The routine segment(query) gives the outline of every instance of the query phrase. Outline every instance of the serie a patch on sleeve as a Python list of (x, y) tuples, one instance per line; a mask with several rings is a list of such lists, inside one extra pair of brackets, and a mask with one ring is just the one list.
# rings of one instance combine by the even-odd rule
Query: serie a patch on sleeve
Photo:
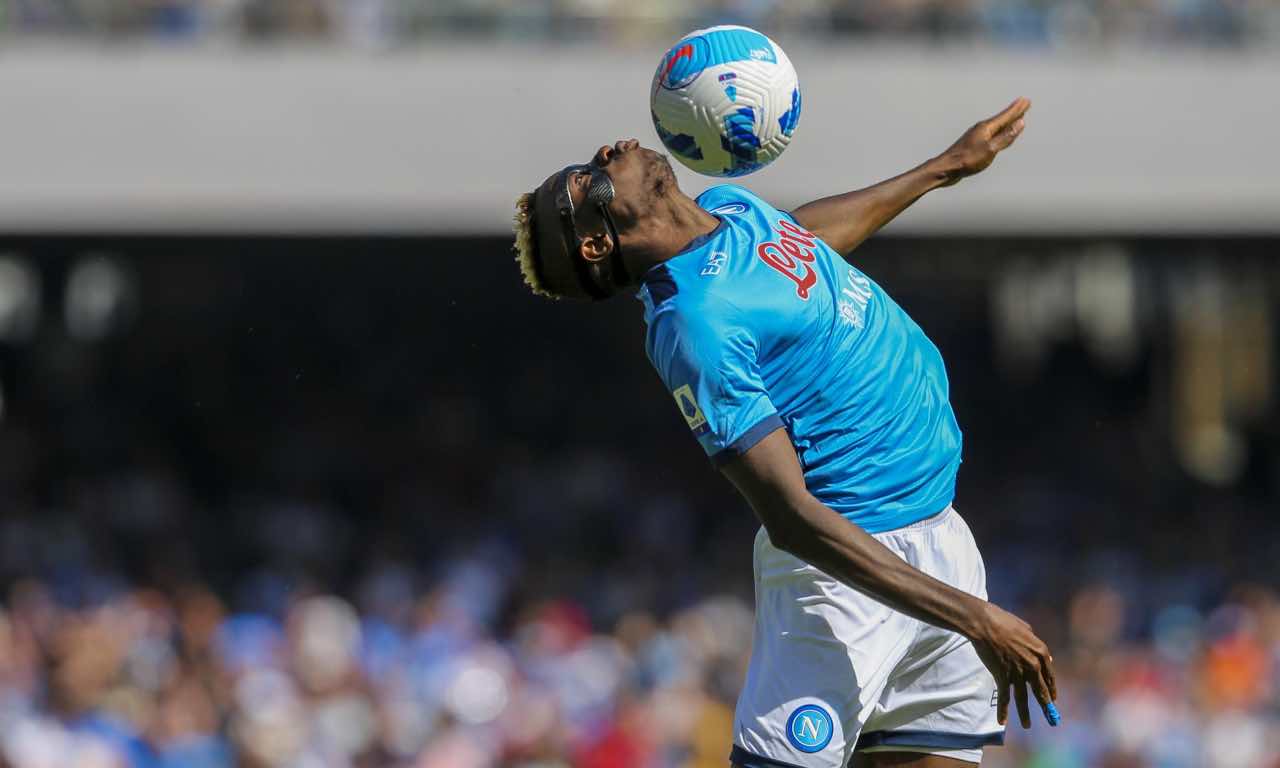
[(690, 386), (686, 384), (673, 391), (673, 396), (689, 427), (695, 436), (701, 436), (709, 432), (710, 428), (708, 422), (696, 401)]

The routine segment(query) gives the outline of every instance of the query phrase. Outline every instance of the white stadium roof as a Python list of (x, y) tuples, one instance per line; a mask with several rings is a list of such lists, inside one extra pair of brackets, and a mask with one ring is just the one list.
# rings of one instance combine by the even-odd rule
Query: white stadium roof
[[(648, 85), (660, 51), (472, 45), (391, 53), (319, 49), (8, 48), (0, 61), (4, 114), (0, 137), (0, 232), (287, 232), (486, 233), (507, 231), (512, 199), (567, 162), (583, 160), (599, 144), (630, 136), (657, 146), (647, 109)], [(1280, 231), (1280, 99), (1276, 98), (1280, 57), (1222, 53), (1060, 55), (898, 47), (810, 47), (787, 45), (800, 75), (805, 105), (794, 143), (779, 162), (743, 182), (781, 206), (865, 185), (905, 169), (944, 147), (970, 123), (1023, 94), (1035, 100), (1025, 136), (986, 175), (930, 198), (893, 225), (901, 233), (1251, 233)], [(693, 193), (713, 182), (682, 171), (681, 184)]]

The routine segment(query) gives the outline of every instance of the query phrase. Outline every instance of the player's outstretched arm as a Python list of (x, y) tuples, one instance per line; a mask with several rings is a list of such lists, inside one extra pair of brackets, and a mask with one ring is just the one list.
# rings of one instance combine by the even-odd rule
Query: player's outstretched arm
[(1019, 98), (998, 114), (971, 127), (946, 151), (905, 173), (870, 187), (813, 201), (794, 210), (793, 214), (801, 226), (816, 234), (833, 249), (845, 256), (849, 255), (856, 247), (929, 191), (956, 183), (987, 168), (998, 154), (1012, 144), (1022, 132), (1025, 125), (1024, 117), (1031, 104), (1028, 99)]
[(722, 468), (724, 473), (752, 506), (775, 546), (811, 564), (835, 578), (914, 618), (959, 633), (970, 639), (984, 663), (995, 677), (999, 692), (997, 717), (1002, 725), (1006, 722), (1011, 688), (1023, 727), (1031, 727), (1027, 693), (1029, 687), (1043, 709), (1057, 696), (1049, 649), (1022, 620), (990, 603), (955, 588), (912, 567), (870, 535), (818, 501), (805, 487), (802, 469), (786, 432), (780, 428)]

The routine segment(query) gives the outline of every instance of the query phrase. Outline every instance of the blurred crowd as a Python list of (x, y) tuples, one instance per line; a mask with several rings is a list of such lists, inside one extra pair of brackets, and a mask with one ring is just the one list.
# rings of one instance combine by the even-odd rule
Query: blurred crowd
[[(73, 300), (59, 306), (57, 286), (76, 282), (81, 241), (9, 244), (38, 264), (44, 299), (19, 334), (0, 338), (0, 768), (373, 768), (724, 768), (751, 636), (751, 514), (707, 463), (643, 355), (638, 308), (624, 299), (603, 307), (551, 306), (526, 296), (501, 240), (178, 240), (123, 240), (116, 255), (94, 242), (92, 264), (114, 263), (132, 301), (87, 324)], [(1184, 264), (1218, 248), (1243, 262), (1248, 243), (1134, 245), (1140, 313), (1126, 356), (1098, 355), (1069, 323), (1031, 340), (1037, 354), (1006, 370), (991, 289), (1000, 264), (986, 241), (871, 241), (859, 262), (907, 308), (943, 351), (966, 444), (957, 501), (985, 554), (992, 598), (1030, 621), (1055, 651), (1064, 726), (1016, 729), (985, 765), (1043, 768), (1280, 768), (1280, 427), (1269, 389), (1254, 420), (1231, 422), (1236, 468), (1205, 482), (1181, 469), (1170, 436), (1171, 366), (1180, 343), (1161, 318), (1197, 316), (1163, 304), (1161, 285), (1182, 286)], [(1049, 265), (1067, 246), (1020, 242), (1018, 253)], [(1245, 272), (1255, 287), (1280, 279), (1272, 258), (1269, 271)]]
[(1214, 47), (1273, 47), (1280, 38), (1280, 3), (1275, 0), (787, 0), (699, 0), (634, 3), (616, 0), (206, 0), (3, 0), (0, 4), (0, 35), (14, 38), (67, 37), (185, 42), (336, 41), (379, 47), (475, 38), (558, 43), (598, 40), (663, 44), (691, 29), (722, 23), (740, 23), (760, 28), (779, 38), (848, 38), (940, 44), (980, 43), (1040, 47), (1128, 47), (1182, 45)]
[(494, 575), (488, 562), (454, 562), (440, 581), (418, 588), (411, 570), (392, 566), (372, 572), (353, 603), (333, 595), (291, 591), (277, 610), (232, 611), (204, 585), (195, 582), (171, 594), (104, 583), (94, 600), (72, 604), (60, 601), (54, 584), (23, 580), (12, 587), (0, 618), (0, 764), (8, 768), (152, 768), (410, 766), (421, 768), (480, 768), (484, 766), (724, 766), (729, 737), (732, 699), (750, 636), (751, 611), (739, 600), (703, 599), (661, 623), (642, 610), (627, 614), (610, 627), (594, 631), (582, 605), (566, 599), (525, 603), (499, 627), (497, 609), (510, 585)]
[[(229, 603), (200, 580), (166, 590), (139, 586), (69, 555), (89, 544), (76, 534), (31, 526), (18, 537), (12, 524), (4, 529), (10, 567), (16, 550), (62, 552), (49, 577), (13, 581), (0, 608), (0, 766), (7, 768), (374, 768), (725, 768), (734, 704), (750, 651), (752, 608), (740, 594), (698, 595), (682, 607), (658, 615), (640, 603), (603, 622), (588, 591), (622, 587), (615, 572), (555, 599), (519, 593), (529, 574), (511, 548), (492, 542), (425, 567), (389, 562), (369, 566), (345, 598), (271, 568), (245, 574)], [(1065, 724), (1050, 730), (1035, 711), (1030, 732), (1011, 726), (1005, 747), (989, 749), (985, 766), (1207, 768), (1274, 768), (1280, 765), (1280, 601), (1273, 588), (1242, 584), (1208, 605), (1170, 604), (1140, 623), (1136, 605), (1117, 586), (1099, 581), (1077, 589), (1060, 605), (1017, 605), (1053, 643)], [(299, 523), (317, 511), (267, 510)]]

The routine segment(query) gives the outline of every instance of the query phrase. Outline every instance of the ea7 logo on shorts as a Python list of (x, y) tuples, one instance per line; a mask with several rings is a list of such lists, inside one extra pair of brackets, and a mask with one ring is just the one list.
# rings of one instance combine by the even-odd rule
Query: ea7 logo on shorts
[(700, 436), (709, 431), (709, 426), (692, 393), (690, 386), (686, 384), (673, 391), (673, 395), (689, 427), (695, 436)]
[(810, 290), (817, 281), (817, 273), (809, 265), (815, 261), (816, 236), (783, 218), (776, 223), (775, 230), (779, 236), (778, 242), (771, 241), (760, 244), (757, 249), (757, 255), (769, 266), (796, 284), (796, 295), (803, 300), (808, 300)]
[(792, 746), (805, 753), (815, 753), (825, 748), (830, 742), (833, 732), (833, 723), (829, 714), (820, 706), (809, 704), (797, 708), (789, 717), (786, 724), (786, 735)]

